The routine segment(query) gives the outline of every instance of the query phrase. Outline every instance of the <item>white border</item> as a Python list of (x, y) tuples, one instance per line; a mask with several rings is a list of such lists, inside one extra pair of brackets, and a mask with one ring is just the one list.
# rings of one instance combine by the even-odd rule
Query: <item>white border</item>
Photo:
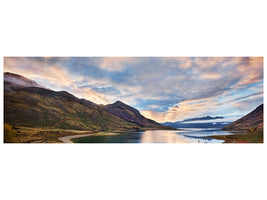
[[(1, 36), (0, 55), (5, 56), (266, 56), (266, 39), (265, 23), (266, 15), (264, 1), (168, 1), (102, 1), (47, 1), (43, 2), (29, 1), (1, 1)], [(250, 145), (188, 145), (136, 144), (108, 145), (100, 144), (96, 145), (40, 144), (1, 144), (0, 149), (1, 160), (0, 169), (1, 177), (0, 197), (5, 200), (18, 199), (150, 199), (267, 199), (264, 182), (266, 180), (266, 144)]]

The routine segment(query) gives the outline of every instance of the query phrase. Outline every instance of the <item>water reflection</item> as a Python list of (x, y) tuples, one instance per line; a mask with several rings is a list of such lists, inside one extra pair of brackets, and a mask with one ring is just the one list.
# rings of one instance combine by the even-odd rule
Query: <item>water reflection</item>
[(148, 131), (144, 131), (141, 138), (141, 143), (189, 143), (190, 141), (185, 136), (177, 134), (177, 132), (171, 131), (152, 130), (146, 130)]
[(196, 130), (192, 131), (193, 130), (175, 131), (171, 131), (153, 130), (148, 130), (143, 132), (141, 140), (141, 143), (221, 143), (224, 141), (210, 138), (206, 138), (203, 136), (206, 136), (216, 134), (216, 130), (210, 133), (206, 131), (206, 134), (202, 131), (197, 132)]
[(121, 133), (120, 135), (98, 136), (91, 136), (82, 138), (78, 138), (74, 140), (74, 142), (83, 143), (221, 143), (225, 141), (206, 137), (204, 136), (219, 135), (226, 135), (233, 134), (230, 132), (212, 129), (183, 129), (182, 131), (158, 130), (149, 130), (137, 132), (125, 133)]

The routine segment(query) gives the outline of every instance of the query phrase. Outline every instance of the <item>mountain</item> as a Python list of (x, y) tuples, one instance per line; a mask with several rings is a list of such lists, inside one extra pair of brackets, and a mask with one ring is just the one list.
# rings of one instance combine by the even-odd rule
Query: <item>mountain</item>
[(175, 128), (220, 128), (224, 127), (228, 124), (230, 124), (230, 122), (216, 122), (200, 123), (183, 123), (183, 121), (179, 121), (175, 122), (166, 122), (161, 124), (163, 125)]
[(168, 128), (150, 119), (146, 118), (142, 115), (140, 113), (138, 110), (120, 101), (118, 101), (113, 104), (109, 104), (104, 107), (110, 112), (110, 113), (123, 119), (129, 122), (135, 123), (136, 124), (141, 127), (145, 127), (154, 128), (159, 127), (164, 128)]
[(42, 86), (36, 83), (36, 82), (25, 77), (20, 75), (8, 72), (4, 73), (4, 87), (5, 91), (9, 91), (16, 88), (29, 87), (42, 87)]
[(196, 118), (185, 119), (184, 122), (191, 121), (195, 121), (210, 120), (219, 119), (223, 119), (224, 117), (219, 116), (213, 117), (208, 116), (204, 117)]
[[(64, 129), (87, 130), (95, 130), (114, 131), (144, 128), (150, 128), (161, 129), (166, 127), (159, 124), (140, 115), (139, 111), (125, 104), (119, 106), (120, 103), (111, 104), (107, 106), (98, 105), (90, 101), (84, 99), (80, 99), (65, 91), (55, 91), (40, 87), (37, 83), (25, 77), (16, 74), (8, 73), (4, 73), (4, 122), (15, 126), (38, 127), (60, 128)], [(117, 111), (121, 109), (121, 113)]]
[[(182, 121), (170, 122), (161, 123), (164, 124), (162, 125), (169, 126), (175, 128), (221, 128), (231, 123), (229, 122), (218, 122), (214, 121), (208, 122), (208, 120), (224, 119), (224, 117), (218, 116), (214, 117), (206, 116), (207, 117), (192, 118), (186, 119)], [(199, 121), (203, 121), (204, 122), (199, 122)]]
[(259, 106), (254, 110), (248, 114), (234, 122), (230, 124), (223, 128), (223, 130), (241, 130), (253, 128), (257, 128), (263, 130), (263, 104), (262, 104)]

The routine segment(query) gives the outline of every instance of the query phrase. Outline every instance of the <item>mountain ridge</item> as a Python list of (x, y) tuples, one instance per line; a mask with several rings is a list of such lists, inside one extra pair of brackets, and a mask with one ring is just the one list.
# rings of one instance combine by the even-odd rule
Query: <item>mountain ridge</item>
[(166, 123), (162, 123), (162, 125), (169, 126), (175, 128), (179, 128), (177, 129), (182, 128), (216, 128), (214, 129), (222, 128), (231, 123), (232, 122), (220, 122), (212, 123), (214, 122), (204, 123), (190, 123), (174, 122), (164, 122)]
[[(215, 122), (208, 122), (208, 120), (224, 119), (224, 117), (220, 116), (213, 117), (209, 116), (205, 116), (205, 117), (192, 118), (186, 119), (182, 121), (168, 122), (161, 123), (162, 125), (169, 126), (175, 128), (217, 128), (222, 128), (227, 125), (231, 123), (232, 122), (227, 121), (219, 122), (213, 121)], [(201, 121), (202, 122), (197, 122), (197, 121)]]
[[(4, 78), (4, 85), (5, 89), (4, 94), (4, 122), (16, 126), (39, 127), (48, 127), (68, 129), (101, 131), (128, 130), (146, 128), (163, 129), (170, 128), (148, 119), (141, 115), (138, 110), (128, 105), (121, 102), (116, 102), (109, 107), (99, 105), (85, 99), (80, 99), (73, 95), (65, 91), (55, 91), (41, 87), (36, 87), (39, 86), (36, 82), (29, 79), (28, 84), (23, 84), (26, 82), (20, 82), (13, 80), (15, 86), (10, 87), (10, 81), (9, 76), (5, 75)], [(26, 77), (20, 77), (20, 75), (12, 76), (18, 79), (27, 80)], [(120, 112), (132, 113), (129, 115), (119, 115)], [(139, 123), (141, 118), (146, 119), (144, 124)], [(26, 87), (34, 85), (35, 87)]]
[[(159, 123), (156, 122), (143, 116), (138, 110), (120, 101), (116, 101), (115, 103), (106, 105), (104, 107), (112, 114), (124, 119), (125, 120), (131, 122), (133, 122), (142, 127), (148, 127), (152, 128), (158, 126), (159, 126)], [(161, 127), (164, 128), (163, 125), (160, 124)]]
[(207, 117), (192, 118), (187, 119), (183, 120), (183, 122), (192, 121), (196, 121), (209, 120), (220, 119), (224, 119), (224, 117), (220, 116), (213, 117), (209, 116), (205, 116)]

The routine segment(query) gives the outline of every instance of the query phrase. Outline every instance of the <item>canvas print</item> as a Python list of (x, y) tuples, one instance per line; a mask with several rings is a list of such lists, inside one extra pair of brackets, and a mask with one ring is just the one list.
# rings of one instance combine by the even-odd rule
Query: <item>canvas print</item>
[(263, 57), (4, 57), (4, 124), (3, 128), (4, 136), (4, 143), (193, 143), (197, 144), (210, 143), (263, 143)]

